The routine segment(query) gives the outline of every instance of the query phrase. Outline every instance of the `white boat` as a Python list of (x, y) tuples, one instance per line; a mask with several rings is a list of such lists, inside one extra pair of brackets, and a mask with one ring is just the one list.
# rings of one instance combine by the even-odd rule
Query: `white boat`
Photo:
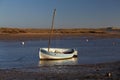
[(77, 50), (73, 49), (59, 48), (50, 48), (49, 52), (48, 49), (49, 48), (40, 48), (39, 53), (40, 60), (41, 59), (64, 59), (71, 58), (76, 55), (77, 55)]
[(57, 9), (54, 9), (52, 21), (51, 32), (49, 38), (48, 48), (40, 48), (39, 53), (39, 58), (42, 59), (61, 59), (72, 58), (73, 56), (77, 56), (77, 50), (73, 49), (69, 49), (59, 48), (50, 48), (50, 44), (53, 31), (54, 18), (56, 10)]

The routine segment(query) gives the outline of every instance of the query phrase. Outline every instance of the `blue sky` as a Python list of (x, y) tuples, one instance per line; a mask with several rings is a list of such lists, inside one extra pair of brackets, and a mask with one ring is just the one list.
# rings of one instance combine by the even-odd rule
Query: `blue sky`
[(48, 28), (51, 26), (51, 22), (52, 18), (53, 10), (55, 8), (57, 9), (56, 13), (55, 22), (55, 27), (58, 28), (97, 28), (113, 26), (120, 27), (120, 0), (0, 0), (0, 27), (9, 27), (34, 28)]

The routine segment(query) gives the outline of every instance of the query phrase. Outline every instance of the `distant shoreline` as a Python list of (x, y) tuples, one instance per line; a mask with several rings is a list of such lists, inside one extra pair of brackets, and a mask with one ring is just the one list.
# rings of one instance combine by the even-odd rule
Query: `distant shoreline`
[[(108, 29), (104, 28), (102, 29), (86, 29), (88, 28), (84, 29), (79, 28), (77, 29), (56, 29), (55, 28), (54, 33), (52, 37), (54, 38), (57, 37), (61, 38), (68, 37), (88, 37), (103, 38), (120, 38), (120, 29)], [(48, 29), (36, 29), (32, 28), (34, 29), (27, 28), (29, 29), (14, 28), (0, 28), (0, 40), (26, 40), (41, 39), (48, 39), (48, 38), (50, 34), (50, 30)]]

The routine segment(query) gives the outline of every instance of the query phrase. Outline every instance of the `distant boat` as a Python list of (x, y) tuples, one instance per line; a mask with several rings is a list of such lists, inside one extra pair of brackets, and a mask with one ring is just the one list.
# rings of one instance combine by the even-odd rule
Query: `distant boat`
[(39, 58), (42, 59), (63, 59), (72, 58), (73, 56), (77, 56), (77, 50), (73, 49), (57, 48), (50, 48), (51, 37), (53, 32), (54, 16), (55, 18), (56, 9), (54, 9), (52, 21), (51, 32), (49, 38), (48, 48), (40, 48), (39, 53)]

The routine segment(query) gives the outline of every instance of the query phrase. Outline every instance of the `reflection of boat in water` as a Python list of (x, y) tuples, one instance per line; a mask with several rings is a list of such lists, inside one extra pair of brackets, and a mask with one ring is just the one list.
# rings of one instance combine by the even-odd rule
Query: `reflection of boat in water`
[(50, 48), (50, 44), (53, 31), (53, 26), (54, 28), (53, 23), (54, 25), (54, 19), (56, 11), (56, 9), (54, 9), (52, 21), (51, 32), (49, 38), (48, 48), (40, 48), (39, 54), (39, 58), (42, 59), (63, 59), (72, 58), (73, 56), (77, 56), (77, 51), (74, 49), (70, 49), (56, 48)]
[(56, 60), (40, 60), (38, 65), (41, 66), (47, 66), (60, 65), (74, 65), (78, 64), (78, 59), (76, 58), (71, 58), (69, 59)]

